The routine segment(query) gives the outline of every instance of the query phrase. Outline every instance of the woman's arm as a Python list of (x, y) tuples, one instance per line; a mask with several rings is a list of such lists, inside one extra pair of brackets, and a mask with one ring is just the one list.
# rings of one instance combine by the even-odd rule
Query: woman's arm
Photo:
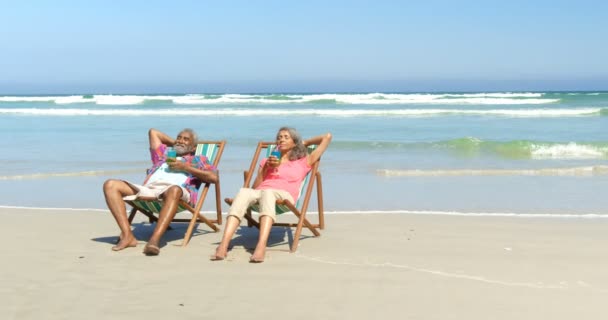
[(150, 128), (148, 133), (149, 135), (149, 139), (150, 149), (155, 150), (162, 144), (164, 144), (168, 146), (173, 146), (175, 142), (175, 140), (166, 134), (156, 129), (152, 128)]
[(327, 148), (331, 141), (332, 137), (331, 133), (325, 133), (327, 134), (317, 136), (303, 141), (303, 144), (308, 147), (310, 145), (317, 145), (317, 147), (312, 153), (308, 155), (308, 164), (311, 165), (318, 161)]
[(252, 188), (255, 189), (258, 185), (262, 183), (263, 179), (263, 178), (266, 174), (266, 173), (269, 168), (269, 164), (267, 160), (264, 166), (259, 168), (255, 179), (253, 183)]

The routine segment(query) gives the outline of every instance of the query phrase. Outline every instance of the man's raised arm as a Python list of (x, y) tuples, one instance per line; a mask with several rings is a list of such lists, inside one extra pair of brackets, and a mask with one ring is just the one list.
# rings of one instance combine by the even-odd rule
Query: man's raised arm
[(168, 146), (173, 146), (175, 142), (174, 138), (173, 138), (162, 132), (156, 129), (152, 128), (150, 129), (149, 130), (149, 141), (150, 149), (155, 150), (162, 144), (164, 144)]

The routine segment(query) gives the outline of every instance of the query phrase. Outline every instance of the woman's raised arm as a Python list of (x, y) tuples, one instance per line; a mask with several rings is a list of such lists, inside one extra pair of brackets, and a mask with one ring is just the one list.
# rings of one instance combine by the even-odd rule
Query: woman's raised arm
[(327, 148), (330, 143), (332, 139), (331, 133), (328, 133), (321, 135), (310, 138), (303, 141), (303, 144), (308, 147), (310, 145), (317, 145), (317, 147), (312, 153), (308, 155), (308, 164), (311, 165), (318, 161)]

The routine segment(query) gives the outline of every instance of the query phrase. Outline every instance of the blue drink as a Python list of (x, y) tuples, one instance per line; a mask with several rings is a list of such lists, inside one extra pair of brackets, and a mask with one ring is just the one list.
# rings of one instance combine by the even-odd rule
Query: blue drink
[[(278, 147), (278, 145), (271, 153), (270, 155), (276, 157), (278, 160), (280, 166), (281, 157), (281, 153)], [(271, 168), (270, 175), (277, 176), (278, 176), (278, 166), (276, 167)]]
[(277, 149), (279, 148), (276, 149), (271, 152), (271, 156), (273, 156), (277, 158), (279, 162), (280, 165), (281, 158), (281, 154), (280, 150)]
[(177, 157), (176, 150), (172, 148), (168, 148), (167, 153), (166, 161), (168, 162), (172, 162), (176, 160), (176, 155)]

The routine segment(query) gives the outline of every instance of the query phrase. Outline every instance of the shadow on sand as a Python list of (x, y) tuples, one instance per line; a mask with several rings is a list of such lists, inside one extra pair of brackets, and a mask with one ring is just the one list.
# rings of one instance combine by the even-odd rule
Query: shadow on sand
[[(185, 235), (188, 225), (187, 223), (173, 223), (165, 233), (161, 239), (160, 244), (161, 248), (170, 242), (177, 241), (175, 245), (181, 245), (181, 241)], [(155, 227), (155, 223), (143, 222), (138, 223), (132, 223), (132, 229), (133, 233), (137, 240), (146, 242), (150, 237)], [(109, 236), (93, 238), (91, 240), (93, 241), (106, 243), (114, 245), (114, 244), (118, 243), (119, 238), (118, 234), (113, 236)], [(192, 235), (192, 238), (214, 232), (202, 229), (198, 229), (198, 224), (197, 224)], [(118, 229), (116, 233), (119, 233)]]

